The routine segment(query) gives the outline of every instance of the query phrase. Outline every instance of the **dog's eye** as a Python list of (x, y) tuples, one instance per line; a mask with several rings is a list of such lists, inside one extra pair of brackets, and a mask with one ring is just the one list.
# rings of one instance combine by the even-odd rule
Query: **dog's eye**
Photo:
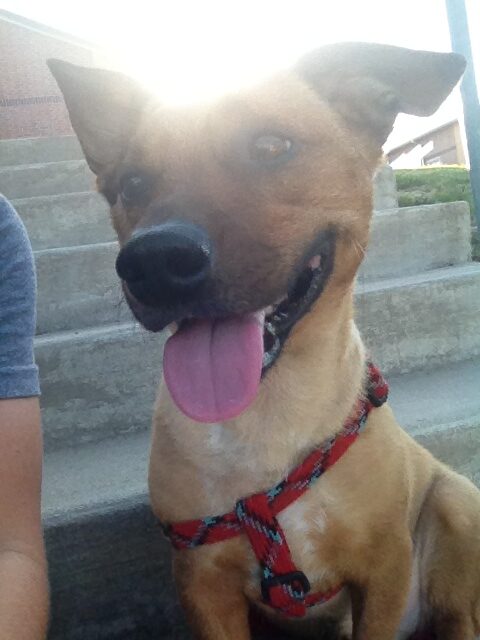
[(254, 139), (252, 143), (250, 153), (253, 160), (260, 163), (274, 163), (280, 160), (285, 160), (292, 150), (294, 144), (288, 138), (276, 135), (263, 135)]
[(120, 180), (120, 193), (122, 201), (126, 206), (137, 206), (146, 204), (150, 198), (152, 183), (151, 179), (145, 174), (138, 172), (130, 172), (123, 175)]

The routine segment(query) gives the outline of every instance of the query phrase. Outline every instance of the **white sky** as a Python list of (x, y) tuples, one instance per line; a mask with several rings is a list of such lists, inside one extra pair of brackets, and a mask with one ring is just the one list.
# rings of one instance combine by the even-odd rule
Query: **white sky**
[[(374, 41), (418, 48), (446, 51), (451, 50), (444, 0), (235, 0), (131, 0), (127, 2), (102, 0), (73, 2), (54, 0), (0, 0), (0, 7), (98, 43), (110, 53), (119, 68), (133, 75), (171, 101), (201, 100), (251, 82), (265, 74), (290, 64), (303, 52), (325, 43), (346, 40)], [(459, 99), (454, 96), (448, 100), (434, 117), (422, 120), (401, 115), (387, 146), (391, 147), (459, 115)], [(480, 81), (480, 0), (466, 0), (469, 14), (471, 35), (477, 73)]]

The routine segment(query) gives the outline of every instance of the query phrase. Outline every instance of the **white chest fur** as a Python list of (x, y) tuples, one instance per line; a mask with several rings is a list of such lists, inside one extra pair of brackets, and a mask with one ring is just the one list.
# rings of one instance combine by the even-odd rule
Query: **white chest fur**
[(297, 565), (307, 576), (310, 582), (322, 581), (328, 577), (328, 570), (323, 562), (319, 549), (318, 541), (327, 529), (328, 517), (324, 507), (317, 503), (312, 509), (312, 496), (306, 494), (278, 515), (278, 520), (285, 533), (294, 561)]
[[(325, 569), (319, 565), (319, 558), (318, 545), (313, 542), (326, 532), (328, 518), (324, 505), (330, 501), (320, 490), (320, 486), (316, 485), (277, 516), (280, 524), (284, 531), (294, 560), (305, 573), (309, 573), (309, 580), (322, 580), (326, 573)], [(214, 475), (227, 478), (237, 471), (242, 474), (249, 471), (258, 473), (260, 465), (260, 453), (257, 447), (251, 447), (250, 442), (238, 441), (229, 430), (221, 425), (211, 425), (204, 444), (210, 453), (215, 470)], [(205, 487), (206, 492), (212, 489), (213, 478), (204, 477)]]

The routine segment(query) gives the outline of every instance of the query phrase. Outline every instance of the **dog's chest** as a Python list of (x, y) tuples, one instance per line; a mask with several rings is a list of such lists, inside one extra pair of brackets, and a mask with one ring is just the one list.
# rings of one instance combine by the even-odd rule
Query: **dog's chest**
[[(324, 477), (319, 480), (304, 494), (276, 516), (287, 541), (292, 560), (298, 570), (303, 571), (308, 578), (313, 589), (320, 590), (334, 586), (335, 576), (324, 551), (324, 544), (326, 537), (332, 535), (332, 523), (329, 513), (335, 507), (334, 491), (328, 479)], [(265, 449), (257, 444), (238, 440), (231, 432), (219, 425), (211, 425), (204, 445), (211, 458), (210, 473), (203, 476), (203, 488), (206, 494), (219, 497), (217, 492), (221, 491), (224, 510), (230, 510), (238, 499), (275, 486), (279, 479), (278, 472), (272, 475), (265, 454)], [(252, 553), (250, 563), (248, 592), (253, 597), (258, 598), (261, 577), (259, 565)], [(221, 511), (216, 504), (212, 509), (217, 513)], [(286, 471), (292, 465), (285, 464)]]
[(325, 508), (320, 504), (314, 503), (313, 497), (319, 497), (319, 492), (314, 496), (314, 490), (311, 490), (311, 494), (303, 497), (299, 499), (278, 515), (278, 520), (288, 539), (288, 542), (293, 555), (297, 556), (305, 563), (313, 565), (317, 563), (320, 544), (319, 543), (327, 528), (327, 514)]
[[(313, 496), (304, 496), (277, 515), (278, 522), (285, 536), (290, 553), (291, 558), (296, 569), (304, 573), (312, 586), (312, 591), (325, 589), (331, 586), (334, 579), (334, 574), (324, 554), (322, 541), (327, 534), (328, 524), (328, 516), (324, 507), (318, 504), (314, 504)], [(250, 586), (251, 593), (258, 590), (261, 577), (258, 562), (252, 557), (250, 564)], [(272, 555), (276, 554), (272, 546)]]
[[(207, 493), (217, 488), (220, 480), (222, 493), (228, 492), (230, 484), (235, 492), (232, 504), (240, 498), (256, 493), (260, 487), (270, 489), (280, 480), (268, 471), (268, 463), (261, 448), (244, 442), (240, 443), (225, 429), (220, 426), (211, 425), (206, 445), (212, 457), (212, 473), (204, 477), (204, 488)], [(323, 477), (303, 495), (276, 516), (285, 535), (293, 557), (301, 566), (302, 570), (310, 570), (316, 579), (321, 579), (326, 569), (318, 567), (318, 560), (323, 538), (327, 533), (329, 520), (328, 511), (333, 505), (334, 498), (330, 493), (329, 483)], [(238, 495), (238, 484), (242, 485), (241, 496)], [(230, 483), (228, 479), (236, 481)]]

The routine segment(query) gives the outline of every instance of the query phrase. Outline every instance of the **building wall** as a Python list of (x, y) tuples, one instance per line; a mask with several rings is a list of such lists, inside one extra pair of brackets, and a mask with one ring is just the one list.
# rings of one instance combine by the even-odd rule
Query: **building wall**
[(432, 133), (430, 139), (433, 143), (433, 148), (424, 159), (424, 165), (439, 164), (447, 165), (450, 164), (465, 164), (465, 159), (462, 147), (458, 122), (454, 122), (448, 127)]
[(57, 86), (46, 65), (46, 59), (53, 57), (88, 66), (94, 64), (94, 53), (87, 47), (59, 39), (0, 18), (0, 139), (11, 138), (64, 135), (72, 133), (64, 101)]
[(394, 168), (413, 168), (421, 166), (442, 165), (465, 165), (466, 161), (459, 122), (455, 121), (443, 127), (428, 133), (403, 146), (393, 150), (387, 154), (388, 159)]

